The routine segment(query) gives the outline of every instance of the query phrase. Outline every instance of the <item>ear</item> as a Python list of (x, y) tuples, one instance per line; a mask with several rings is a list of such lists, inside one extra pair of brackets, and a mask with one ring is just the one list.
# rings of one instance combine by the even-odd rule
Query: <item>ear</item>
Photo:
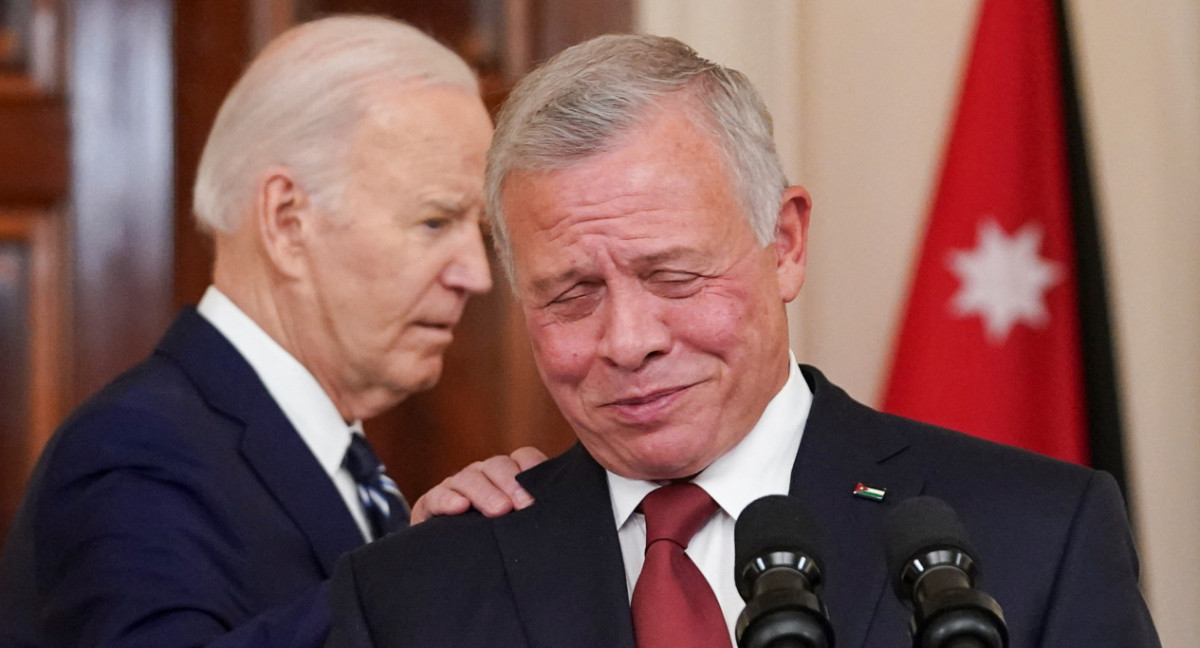
[(785, 302), (790, 302), (797, 297), (805, 279), (807, 234), (811, 207), (811, 199), (805, 188), (798, 186), (789, 186), (782, 194), (778, 226), (774, 242), (777, 258), (777, 276), (781, 299)]
[(284, 167), (272, 167), (261, 176), (255, 190), (254, 215), (262, 247), (274, 267), (284, 276), (295, 277), (303, 273), (306, 238), (311, 235), (312, 228), (311, 203), (303, 189), (297, 184), (290, 170)]

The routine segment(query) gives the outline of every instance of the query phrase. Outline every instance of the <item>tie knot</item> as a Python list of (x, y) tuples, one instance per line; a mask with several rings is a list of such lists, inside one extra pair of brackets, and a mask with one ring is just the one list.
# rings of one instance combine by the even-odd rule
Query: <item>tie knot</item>
[(364, 437), (360, 434), (352, 433), (350, 443), (343, 461), (343, 465), (359, 484), (370, 482), (383, 472), (383, 466)]
[(713, 515), (718, 510), (718, 505), (702, 488), (691, 482), (681, 482), (663, 486), (645, 496), (638, 508), (645, 517), (647, 532), (647, 547), (656, 541), (667, 539), (686, 549), (692, 537)]

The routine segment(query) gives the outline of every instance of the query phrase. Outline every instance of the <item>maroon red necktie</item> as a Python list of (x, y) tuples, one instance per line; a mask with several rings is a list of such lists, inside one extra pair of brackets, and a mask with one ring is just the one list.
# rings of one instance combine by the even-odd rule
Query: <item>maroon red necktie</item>
[(647, 544), (644, 564), (634, 589), (631, 605), (636, 648), (731, 648), (728, 630), (716, 597), (705, 578), (684, 551), (693, 536), (717, 511), (718, 506), (703, 489), (693, 483), (675, 483), (658, 488), (643, 499), (638, 508), (646, 518)]

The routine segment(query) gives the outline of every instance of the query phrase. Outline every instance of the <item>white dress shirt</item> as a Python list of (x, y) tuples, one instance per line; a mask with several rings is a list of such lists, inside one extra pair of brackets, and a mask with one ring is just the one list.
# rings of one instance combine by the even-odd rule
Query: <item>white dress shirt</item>
[[(760, 419), (741, 442), (694, 478), (693, 482), (703, 488), (721, 508), (693, 537), (686, 551), (714, 590), (730, 633), (731, 645), (737, 645), (733, 635), (736, 621), (744, 606), (734, 580), (734, 527), (736, 518), (749, 503), (768, 494), (788, 494), (792, 470), (812, 401), (812, 394), (799, 370), (792, 353), (789, 376), (781, 391), (769, 402)], [(608, 471), (608, 483), (626, 572), (628, 592), (630, 599), (644, 561), (646, 530), (644, 516), (634, 511), (645, 495), (659, 487), (658, 483), (624, 478)]]
[(368, 521), (358, 497), (356, 483), (350, 473), (341, 466), (353, 433), (362, 434), (361, 420), (346, 424), (333, 402), (310, 372), (227, 297), (214, 286), (209, 286), (196, 309), (230, 342), (256, 373), (270, 394), (338, 489), (365, 540), (371, 539)]

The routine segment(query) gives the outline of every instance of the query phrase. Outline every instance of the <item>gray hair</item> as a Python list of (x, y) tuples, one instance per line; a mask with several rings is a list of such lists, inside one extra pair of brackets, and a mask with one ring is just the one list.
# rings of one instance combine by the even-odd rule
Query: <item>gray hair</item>
[(511, 282), (515, 282), (511, 245), (502, 210), (501, 192), (510, 172), (558, 170), (618, 146), (620, 136), (636, 128), (665, 97), (683, 97), (698, 124), (713, 135), (723, 154), (723, 163), (758, 242), (764, 246), (773, 240), (778, 224), (779, 198), (788, 183), (776, 153), (770, 115), (757, 91), (743, 74), (700, 57), (692, 48), (674, 38), (640, 35), (610, 35), (598, 37), (565, 50), (523, 79), (513, 90), (501, 112), (487, 162), (486, 179), (487, 206), (497, 252)]
[(472, 71), (457, 55), (412, 26), (396, 20), (374, 16), (334, 16), (298, 25), (277, 38), (255, 59), (223, 102), (201, 157), (194, 187), (194, 214), (201, 229), (231, 232), (238, 228), (240, 215), (250, 203), (259, 174), (274, 164), (288, 167), (318, 207), (329, 212), (337, 210), (347, 177), (350, 134), (368, 109), (368, 92), (383, 83), (450, 84), (478, 93), (478, 83)]

